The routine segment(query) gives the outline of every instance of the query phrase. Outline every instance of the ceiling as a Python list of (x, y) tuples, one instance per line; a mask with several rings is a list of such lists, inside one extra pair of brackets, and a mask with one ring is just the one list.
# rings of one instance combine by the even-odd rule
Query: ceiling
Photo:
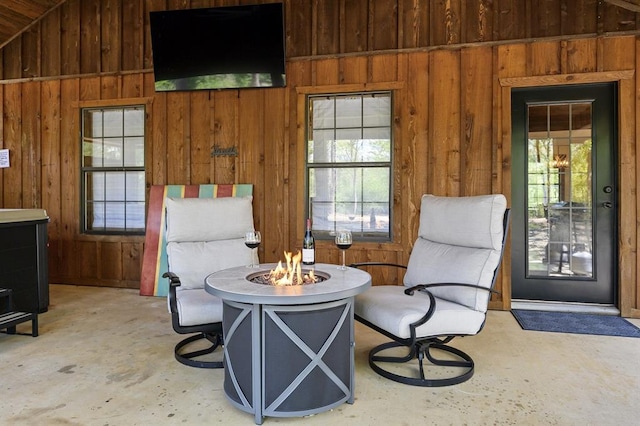
[(16, 37), (29, 28), (48, 13), (67, 0), (2, 0), (0, 3), (0, 49)]

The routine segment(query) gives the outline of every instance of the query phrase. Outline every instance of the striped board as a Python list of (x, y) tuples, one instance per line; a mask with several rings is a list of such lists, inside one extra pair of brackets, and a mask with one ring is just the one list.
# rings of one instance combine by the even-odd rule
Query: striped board
[(146, 296), (166, 296), (168, 292), (168, 280), (161, 275), (168, 270), (165, 235), (165, 201), (167, 197), (176, 198), (211, 198), (252, 196), (253, 184), (204, 184), (202, 185), (153, 185), (150, 190), (142, 268), (140, 287), (140, 294)]

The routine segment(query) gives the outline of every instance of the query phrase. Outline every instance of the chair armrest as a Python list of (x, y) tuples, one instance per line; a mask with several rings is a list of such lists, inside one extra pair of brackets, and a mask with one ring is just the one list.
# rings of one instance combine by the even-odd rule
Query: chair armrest
[(176, 287), (181, 285), (181, 283), (180, 279), (175, 273), (168, 271), (164, 273), (163, 273), (162, 277), (164, 278), (168, 278), (170, 283), (170, 287)]
[(440, 287), (451, 286), (464, 287), (477, 289), (484, 290), (496, 294), (501, 294), (496, 290), (477, 285), (460, 283), (432, 283), (430, 284), (422, 284), (411, 287), (404, 290), (405, 294), (412, 296), (416, 290), (424, 290), (433, 287)]
[(182, 285), (179, 277), (173, 272), (168, 271), (162, 274), (162, 278), (169, 278), (169, 284), (168, 301), (169, 309), (172, 315), (177, 315), (177, 301), (176, 288)]
[(407, 269), (407, 267), (408, 266), (399, 264), (382, 262), (363, 262), (359, 263), (352, 263), (348, 266), (352, 267), (357, 268), (364, 266), (364, 267), (371, 266), (383, 266), (396, 267), (404, 269)]

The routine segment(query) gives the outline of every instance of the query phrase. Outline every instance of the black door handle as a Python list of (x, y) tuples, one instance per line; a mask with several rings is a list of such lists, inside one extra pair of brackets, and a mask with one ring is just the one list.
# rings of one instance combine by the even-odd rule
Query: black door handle
[(608, 202), (604, 202), (603, 201), (602, 206), (605, 208), (609, 209), (613, 207), (613, 206), (612, 202), (610, 202), (606, 201)]

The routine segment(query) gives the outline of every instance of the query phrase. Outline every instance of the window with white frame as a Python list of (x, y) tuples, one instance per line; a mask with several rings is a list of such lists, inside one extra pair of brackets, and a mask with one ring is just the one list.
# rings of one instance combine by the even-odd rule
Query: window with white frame
[(391, 241), (392, 217), (391, 201), (392, 186), (392, 92), (373, 92), (308, 96), (306, 177), (308, 202), (307, 206), (308, 216), (312, 218), (314, 236), (319, 239), (330, 239), (339, 228), (351, 230), (355, 240)]
[(145, 175), (144, 162), (145, 128), (145, 106), (138, 106), (90, 108), (83, 108), (81, 112), (82, 174), (82, 231), (86, 233), (111, 234), (142, 234), (145, 230)]

